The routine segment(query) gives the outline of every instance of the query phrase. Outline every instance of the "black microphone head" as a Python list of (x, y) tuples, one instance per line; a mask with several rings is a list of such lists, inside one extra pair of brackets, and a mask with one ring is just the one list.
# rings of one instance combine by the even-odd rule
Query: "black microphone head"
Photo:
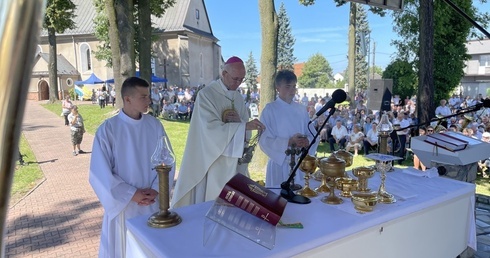
[(345, 101), (347, 97), (347, 95), (345, 91), (341, 89), (336, 89), (332, 94), (332, 99), (336, 104), (341, 103)]
[(482, 99), (483, 107), (488, 108), (490, 108), (490, 99), (488, 98), (484, 99)]

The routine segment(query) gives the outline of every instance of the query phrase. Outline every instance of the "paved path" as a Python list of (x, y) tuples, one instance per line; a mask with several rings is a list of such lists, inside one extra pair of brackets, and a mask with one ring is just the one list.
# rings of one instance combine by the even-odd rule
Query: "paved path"
[(38, 161), (46, 179), (26, 197), (9, 209), (7, 220), (6, 248), (5, 253), (7, 257), (97, 257), (99, 239), (103, 210), (96, 196), (88, 182), (88, 173), (93, 139), (93, 135), (85, 134), (81, 147), (89, 153), (76, 156), (72, 155), (69, 127), (64, 126), (64, 119), (41, 107), (40, 102), (28, 101), (24, 117), (23, 132)]
[[(103, 210), (98, 201), (88, 182), (88, 173), (93, 139), (93, 135), (85, 134), (81, 149), (90, 153), (72, 156), (69, 128), (65, 127), (63, 119), (40, 106), (40, 102), (28, 101), (23, 126), (23, 132), (28, 141), (45, 176), (45, 180), (27, 196), (10, 208), (7, 220), (6, 248), (5, 253), (7, 257), (96, 257), (98, 252), (99, 237)], [(490, 258), (490, 201), (487, 196), (482, 201), (478, 203), (476, 212), (477, 220), (478, 250), (474, 256), (478, 258)]]

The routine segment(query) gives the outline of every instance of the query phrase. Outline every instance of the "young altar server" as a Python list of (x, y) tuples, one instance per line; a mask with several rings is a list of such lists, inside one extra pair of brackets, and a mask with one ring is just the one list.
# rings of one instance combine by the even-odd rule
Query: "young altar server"
[[(309, 114), (304, 106), (293, 101), (295, 95), (297, 78), (293, 72), (288, 70), (282, 70), (277, 73), (275, 80), (275, 86), (278, 97), (275, 101), (267, 104), (261, 114), (260, 121), (265, 125), (266, 129), (262, 134), (259, 141), (260, 148), (269, 158), (266, 171), (266, 187), (277, 186), (288, 179), (291, 170), (290, 163), (291, 158), (284, 152), (294, 145), (298, 148), (307, 148), (314, 136), (312, 133), (317, 133), (312, 123), (309, 125)], [(297, 170), (295, 181), (298, 182), (303, 181), (304, 174)], [(310, 148), (309, 155), (314, 156), (316, 153), (318, 141)]]
[(243, 61), (237, 57), (231, 57), (225, 63), (220, 78), (198, 92), (190, 125), (185, 149), (171, 204), (174, 208), (216, 199), (224, 186), (235, 174), (240, 173), (248, 175), (248, 164), (238, 164), (238, 159), (242, 157), (247, 138), (245, 133), (251, 130), (263, 130), (265, 126), (257, 119), (249, 120), (248, 109), (241, 94), (237, 89), (244, 79), (246, 73)]
[[(158, 179), (154, 180), (157, 175), (156, 171), (152, 170), (151, 157), (157, 145), (158, 140), (166, 133), (160, 121), (150, 115), (145, 114), (151, 102), (149, 92), (149, 84), (144, 80), (136, 77), (132, 77), (125, 80), (122, 85), (121, 92), (123, 103), (123, 107), (119, 114), (106, 120), (98, 129), (94, 140), (90, 168), (89, 181), (100, 201), (104, 209), (99, 251), (99, 257), (125, 257), (126, 219), (145, 214), (149, 215), (159, 210), (157, 198), (158, 190)], [(170, 173), (170, 187), (173, 183), (174, 172), (173, 169)]]

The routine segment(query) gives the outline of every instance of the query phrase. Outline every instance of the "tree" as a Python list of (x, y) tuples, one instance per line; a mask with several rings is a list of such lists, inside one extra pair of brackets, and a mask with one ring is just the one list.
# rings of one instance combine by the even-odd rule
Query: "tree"
[[(464, 63), (469, 57), (466, 53), (465, 45), (467, 38), (475, 35), (468, 22), (443, 1), (427, 1), (406, 0), (405, 5), (405, 12), (394, 12), (395, 24), (395, 30), (399, 35), (401, 39), (393, 42), (397, 48), (399, 57), (413, 64), (419, 74), (419, 90), (418, 103), (422, 103), (419, 107), (419, 121), (428, 121), (434, 116), (435, 102), (443, 98), (447, 98), (454, 88), (458, 86), (463, 74)], [(472, 5), (472, 1), (464, 0), (452, 0), (455, 4), (467, 14), (484, 24), (488, 24), (488, 15), (478, 13)], [(433, 79), (429, 81), (426, 77), (430, 77), (432, 72)], [(429, 36), (433, 31), (433, 37)], [(433, 51), (433, 55), (427, 51)], [(432, 11), (433, 15), (429, 16)]]
[(294, 71), (294, 63), (296, 62), (296, 58), (294, 56), (294, 46), (295, 40), (292, 34), (292, 32), (289, 19), (287, 15), (285, 7), (282, 1), (279, 11), (278, 16), (279, 25), (278, 32), (277, 60), (278, 66), (278, 70), (283, 70), (285, 69)]
[(333, 79), (333, 71), (325, 57), (322, 54), (318, 53), (310, 57), (304, 65), (302, 75), (298, 79), (299, 87), (304, 88), (324, 88), (328, 87)]
[(75, 29), (75, 24), (73, 20), (76, 6), (71, 0), (48, 0), (47, 3), (46, 12), (43, 27), (48, 30), (49, 53), (49, 63), (48, 67), (49, 75), (49, 102), (52, 103), (59, 99), (58, 92), (57, 56), (57, 52), (56, 33), (63, 33), (66, 29)]
[(417, 73), (413, 70), (413, 65), (403, 60), (398, 59), (390, 63), (386, 68), (382, 75), (383, 79), (393, 79), (393, 94), (397, 94), (401, 96), (414, 96), (417, 92), (418, 80)]
[[(95, 53), (96, 58), (107, 61), (108, 65), (113, 68), (113, 72), (116, 85), (121, 85), (124, 79), (135, 74), (136, 64), (136, 57), (138, 55), (141, 77), (149, 81), (151, 77), (151, 36), (152, 32), (151, 21), (151, 14), (158, 16), (164, 15), (164, 11), (175, 4), (175, 0), (93, 0), (99, 15), (95, 18), (96, 26), (96, 35), (103, 43)], [(120, 89), (116, 86), (116, 94), (120, 99)], [(116, 102), (119, 108), (122, 107), (122, 102)]]
[[(278, 17), (275, 10), (274, 0), (258, 0), (260, 18), (262, 41), (261, 45), (262, 50), (261, 57), (261, 73), (260, 71), (261, 79), (260, 104), (261, 109), (268, 103), (273, 101), (275, 97), (274, 79), (277, 66), (277, 39), (279, 23), (278, 21)], [(267, 161), (267, 157), (263, 152), (259, 151), (256, 154), (257, 159), (260, 167), (264, 167)]]
[(367, 14), (364, 8), (364, 5), (356, 4), (356, 45), (355, 68), (355, 85), (357, 90), (361, 89), (365, 90), (368, 86), (368, 63), (366, 59), (368, 54), (369, 42), (369, 37), (370, 31), (368, 22), (367, 18)]
[(257, 90), (257, 86), (258, 82), (257, 80), (258, 76), (258, 71), (256, 66), (256, 62), (253, 56), (252, 52), (250, 52), (248, 59), (245, 64), (246, 70), (245, 80), (244, 80), (247, 86), (248, 92)]

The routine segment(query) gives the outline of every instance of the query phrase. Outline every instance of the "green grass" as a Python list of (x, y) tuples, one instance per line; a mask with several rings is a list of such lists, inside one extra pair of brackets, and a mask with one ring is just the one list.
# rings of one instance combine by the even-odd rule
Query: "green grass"
[[(182, 158), (187, 137), (189, 122), (175, 121), (169, 121), (161, 119), (163, 124), (172, 144), (177, 160), (177, 170), (180, 166), (180, 163)], [(84, 117), (87, 133), (94, 134), (99, 125), (107, 118), (115, 114), (115, 109), (111, 107), (106, 107), (105, 109), (101, 109), (98, 105), (89, 104), (87, 105), (79, 105), (79, 112)], [(249, 165), (249, 168), (252, 179), (257, 180), (265, 180), (265, 168), (260, 165), (255, 157)], [(479, 174), (476, 184), (477, 193), (490, 196), (490, 179), (482, 178)], [(354, 157), (353, 165), (349, 169), (360, 166), (367, 166), (375, 164), (372, 160), (367, 159), (362, 155)], [(318, 150), (318, 157), (327, 157), (331, 154), (327, 143), (320, 143)], [(57, 103), (44, 105), (44, 107), (59, 115), (61, 112), (61, 102)], [(403, 163), (401, 167), (413, 166), (413, 161), (409, 159)]]
[(22, 153), (24, 161), (24, 165), (20, 165), (18, 161), (16, 164), (12, 186), (11, 191), (11, 198), (10, 203), (14, 204), (34, 187), (38, 184), (38, 183), (44, 176), (42, 172), (28, 143), (23, 134), (22, 134), (20, 139), (19, 146), (20, 152)]

